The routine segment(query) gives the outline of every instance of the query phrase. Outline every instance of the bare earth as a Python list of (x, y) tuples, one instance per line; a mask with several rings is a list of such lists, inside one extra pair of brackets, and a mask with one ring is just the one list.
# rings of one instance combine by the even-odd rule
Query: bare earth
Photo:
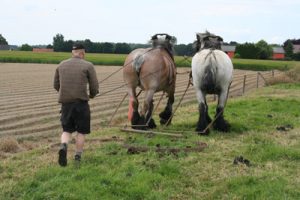
[[(53, 83), (54, 71), (58, 65), (46, 64), (22, 64), (0, 63), (0, 137), (7, 136), (12, 136), (18, 138), (57, 137), (61, 131), (59, 117), (60, 105), (57, 101), (58, 94), (53, 88)], [(100, 84), (100, 96), (90, 101), (92, 116), (92, 129), (96, 130), (102, 127), (108, 126), (111, 117), (126, 93), (126, 87), (123, 81), (121, 66), (95, 66)], [(243, 87), (244, 75), (247, 75), (246, 86), (246, 92), (257, 87), (257, 73), (253, 71), (234, 70), (234, 79), (230, 91), (230, 96), (237, 96), (242, 94)], [(189, 74), (183, 72), (188, 72), (191, 68), (178, 68), (176, 95), (175, 96), (176, 100), (174, 106), (176, 107), (188, 84)], [(114, 118), (112, 125), (123, 125), (127, 123), (126, 119), (128, 99), (126, 98)], [(197, 103), (192, 85), (188, 90), (183, 100), (182, 104), (193, 103)], [(263, 76), (267, 79), (272, 76), (272, 72), (263, 72)], [(264, 86), (264, 82), (262, 78), (259, 79), (259, 87)], [(158, 102), (161, 93), (157, 93), (154, 103)], [(103, 80), (117, 70), (120, 70), (107, 80)], [(165, 101), (162, 101), (158, 108), (161, 109), (165, 106)]]

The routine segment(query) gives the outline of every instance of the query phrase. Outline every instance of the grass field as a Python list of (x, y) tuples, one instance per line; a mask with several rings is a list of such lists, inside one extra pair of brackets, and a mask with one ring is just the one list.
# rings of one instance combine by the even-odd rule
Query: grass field
[[(56, 52), (43, 52), (9, 51), (0, 51), (0, 62), (23, 63), (43, 63), (56, 64), (61, 61), (70, 57), (70, 53)], [(296, 66), (300, 66), (300, 62), (294, 61), (284, 61), (262, 60), (238, 59), (233, 59), (234, 69), (240, 69), (262, 71), (271, 70), (273, 69), (284, 70), (292, 68)], [(86, 59), (96, 65), (108, 65), (123, 66), (126, 55), (124, 54), (105, 54), (87, 53)], [(175, 59), (176, 65), (179, 67), (190, 67), (191, 58), (189, 58), (187, 62), (182, 56), (176, 56)]]
[[(275, 199), (300, 199), (300, 172), (299, 168), (300, 154), (300, 117), (298, 109), (300, 102), (300, 84), (285, 84), (260, 89), (255, 92), (236, 99), (230, 99), (225, 112), (225, 116), (232, 125), (232, 132), (224, 134), (212, 130), (209, 136), (199, 136), (193, 133), (198, 116), (197, 105), (193, 104), (180, 108), (173, 120), (173, 124), (163, 131), (173, 132), (185, 129), (184, 138), (174, 138), (155, 135), (129, 134), (120, 131), (116, 128), (110, 129), (102, 129), (89, 136), (80, 169), (75, 167), (72, 160), (74, 144), (70, 144), (69, 155), (69, 164), (66, 168), (62, 168), (57, 165), (57, 146), (42, 145), (38, 148), (13, 155), (0, 161), (0, 199), (153, 199)], [(181, 149), (195, 146), (198, 142), (204, 142), (209, 146), (201, 152), (184, 152), (158, 153), (154, 150), (159, 146), (163, 148), (174, 148)], [(148, 147), (149, 151), (129, 155), (124, 144), (140, 147)], [(249, 160), (250, 165), (239, 162), (233, 165), (234, 157), (241, 156)], [(210, 103), (210, 115), (215, 109), (215, 104)], [(278, 131), (279, 127), (287, 127), (285, 131)]]

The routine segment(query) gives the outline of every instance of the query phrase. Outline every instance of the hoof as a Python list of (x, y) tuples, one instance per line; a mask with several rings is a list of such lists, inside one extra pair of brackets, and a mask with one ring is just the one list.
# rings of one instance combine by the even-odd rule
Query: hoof
[(148, 128), (152, 129), (156, 128), (156, 125), (154, 120), (152, 119), (151, 119), (148, 124)]
[(208, 135), (210, 130), (208, 129), (210, 128), (207, 128), (209, 124), (207, 121), (199, 121), (197, 124), (196, 131), (198, 134), (199, 135)]
[(198, 135), (209, 135), (209, 131), (210, 132), (208, 128), (205, 132), (204, 129), (198, 129), (197, 127), (196, 131)]
[[(172, 116), (172, 112), (168, 111), (164, 111), (159, 114), (160, 120), (160, 124), (162, 125), (169, 125), (171, 122), (172, 121), (168, 119)], [(168, 124), (167, 123), (168, 121)]]
[(133, 117), (131, 121), (132, 126), (130, 126), (134, 129), (142, 130), (146, 130), (147, 126), (145, 124), (145, 120), (143, 116), (140, 116), (138, 112), (134, 112)]
[(229, 132), (230, 130), (230, 125), (227, 121), (223, 119), (224, 120), (217, 120), (214, 124), (214, 129), (221, 132)]
[[(168, 125), (166, 126), (170, 125), (172, 120), (170, 119), (171, 120), (167, 119), (162, 119), (161, 117), (160, 122), (160, 124), (163, 125)], [(168, 123), (168, 121), (169, 121), (169, 122)]]

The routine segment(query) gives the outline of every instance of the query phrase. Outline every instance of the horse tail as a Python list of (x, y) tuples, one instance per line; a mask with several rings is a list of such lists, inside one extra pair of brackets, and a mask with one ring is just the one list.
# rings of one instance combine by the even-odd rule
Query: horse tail
[(133, 63), (133, 67), (134, 69), (137, 73), (139, 75), (141, 67), (144, 61), (144, 57), (143, 54), (137, 54), (134, 58)]
[(215, 60), (215, 57), (213, 53), (213, 51), (210, 51), (206, 57), (205, 60), (209, 59), (207, 63), (204, 71), (204, 75), (203, 76), (201, 89), (202, 89), (208, 92), (208, 93), (212, 93), (215, 91), (216, 83), (216, 77), (215, 79), (216, 74), (216, 70), (215, 61), (212, 61), (213, 57), (212, 59), (213, 56)]

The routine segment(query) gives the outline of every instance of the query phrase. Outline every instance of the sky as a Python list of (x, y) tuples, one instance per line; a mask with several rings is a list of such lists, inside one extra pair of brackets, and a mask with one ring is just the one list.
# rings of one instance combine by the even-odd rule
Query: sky
[(300, 39), (300, 0), (186, 0), (0, 0), (1, 9), (0, 14), (0, 32), (11, 45), (21, 45), (26, 43), (31, 45), (52, 44), (54, 36), (58, 33), (62, 34), (66, 40), (80, 40), (89, 39), (94, 42), (115, 42), (138, 43), (147, 43), (151, 36), (157, 33), (167, 33), (177, 38), (177, 44), (185, 44), (192, 43), (196, 38), (196, 33), (208, 31), (221, 36), (225, 42), (235, 41), (240, 43), (251, 42), (255, 43), (262, 39), (271, 44), (281, 44), (288, 39)]

